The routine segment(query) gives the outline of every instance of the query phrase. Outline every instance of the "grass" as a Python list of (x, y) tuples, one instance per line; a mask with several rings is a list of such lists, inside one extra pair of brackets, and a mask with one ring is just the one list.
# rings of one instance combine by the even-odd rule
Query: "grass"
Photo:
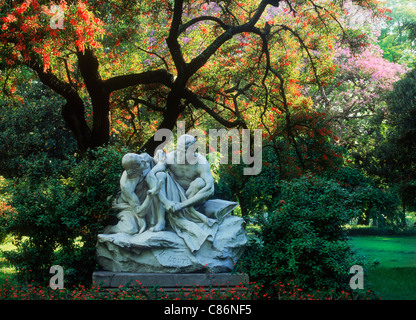
[(13, 266), (3, 257), (2, 252), (3, 251), (10, 251), (16, 249), (16, 248), (11, 241), (10, 241), (5, 240), (1, 245), (0, 243), (0, 280), (3, 278), (7, 277), (12, 278), (15, 272), (15, 270)]
[(381, 267), (385, 268), (400, 267), (416, 267), (416, 237), (412, 236), (353, 236), (353, 244), (355, 248), (359, 249), (359, 252), (364, 254), (370, 262), (378, 261)]
[(363, 255), (375, 266), (368, 271), (368, 280), (373, 290), (384, 300), (416, 300), (416, 236), (352, 236), (352, 242), (354, 247), (358, 253)]
[(402, 267), (384, 268), (380, 267), (370, 271), (368, 280), (372, 285), (373, 289), (382, 300), (416, 300), (416, 268), (406, 267)]

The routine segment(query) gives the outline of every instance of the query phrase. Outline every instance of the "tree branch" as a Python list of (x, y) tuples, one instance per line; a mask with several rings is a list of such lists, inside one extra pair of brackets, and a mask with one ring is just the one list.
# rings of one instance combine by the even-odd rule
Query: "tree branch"
[(40, 81), (49, 87), (54, 91), (66, 99), (66, 103), (62, 108), (62, 115), (67, 125), (74, 134), (81, 152), (85, 152), (91, 146), (92, 140), (92, 132), (85, 120), (85, 115), (84, 104), (76, 89), (69, 84), (57, 78), (53, 73), (45, 71), (42, 63), (40, 63), (35, 54), (31, 54), (31, 58), (27, 65), (38, 74)]
[(108, 92), (111, 92), (133, 86), (144, 84), (160, 83), (165, 85), (171, 87), (173, 83), (173, 79), (172, 75), (168, 73), (165, 69), (160, 69), (152, 71), (148, 71), (136, 74), (132, 74), (117, 76), (108, 79), (103, 82)]
[(73, 86), (61, 80), (51, 72), (45, 71), (42, 63), (40, 63), (36, 56), (32, 53), (30, 61), (26, 65), (37, 73), (40, 81), (49, 87), (55, 92), (62, 96), (68, 101), (74, 102), (80, 105), (84, 105), (83, 104), (82, 100)]
[(169, 34), (166, 40), (169, 49), (178, 73), (178, 78), (182, 78), (185, 74), (186, 63), (183, 57), (180, 46), (178, 42), (179, 30), (182, 22), (183, 4), (183, 0), (175, 0), (173, 16)]
[(269, 3), (269, 0), (262, 0), (252, 18), (246, 23), (242, 25), (234, 26), (229, 28), (223, 33), (219, 36), (201, 53), (191, 61), (188, 65), (188, 73), (193, 74), (198, 70), (205, 65), (209, 58), (226, 42), (231, 39), (234, 35), (245, 32), (250, 32), (261, 33), (261, 31), (254, 27), (258, 21)]
[(163, 62), (165, 66), (167, 71), (170, 72), (170, 69), (168, 64), (165, 58), (155, 52), (152, 52), (139, 47), (140, 46), (136, 46), (137, 49), (142, 51), (146, 53), (151, 55), (155, 55), (157, 57)]
[(179, 27), (178, 34), (179, 35), (182, 33), (192, 25), (202, 21), (213, 21), (220, 25), (224, 30), (228, 30), (231, 26), (226, 24), (220, 19), (215, 17), (209, 16), (201, 16), (190, 20), (184, 24), (183, 24)]
[(312, 69), (315, 76), (316, 84), (317, 84), (323, 98), (325, 104), (329, 104), (329, 101), (325, 93), (322, 85), (319, 78), (318, 77), (317, 69), (314, 61), (308, 47), (306, 45), (303, 40), (298, 33), (289, 27), (285, 25), (278, 25), (283, 29), (289, 31), (298, 41), (302, 48), (305, 50), (309, 60), (311, 64)]
[(163, 113), (165, 112), (165, 109), (161, 107), (159, 107), (145, 100), (137, 98), (131, 97), (130, 97), (126, 99), (129, 100), (131, 100), (136, 104), (134, 105), (141, 104), (155, 111)]
[(246, 126), (246, 125), (242, 119), (238, 119), (232, 122), (228, 121), (223, 118), (217, 113), (210, 108), (198, 98), (198, 96), (190, 90), (189, 89), (185, 89), (184, 94), (184, 96), (195, 108), (204, 110), (205, 111), (217, 121), (221, 124), (228, 128), (231, 128), (239, 126)]

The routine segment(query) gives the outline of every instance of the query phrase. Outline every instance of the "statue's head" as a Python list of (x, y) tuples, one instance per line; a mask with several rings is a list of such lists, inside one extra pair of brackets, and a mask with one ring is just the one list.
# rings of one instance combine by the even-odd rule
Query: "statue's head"
[(176, 151), (177, 153), (177, 163), (180, 164), (189, 163), (193, 163), (195, 159), (194, 152), (193, 153), (191, 149), (189, 155), (188, 153), (188, 149), (197, 142), (194, 136), (186, 134), (184, 134), (178, 138)]
[(197, 142), (194, 136), (186, 134), (184, 134), (178, 138), (177, 145), (177, 149), (186, 151), (190, 146)]
[(147, 169), (151, 168), (153, 165), (153, 158), (152, 158), (146, 153), (138, 154), (132, 153), (128, 153), (122, 157), (122, 164), (123, 168), (127, 171), (127, 175), (130, 177), (140, 174)]

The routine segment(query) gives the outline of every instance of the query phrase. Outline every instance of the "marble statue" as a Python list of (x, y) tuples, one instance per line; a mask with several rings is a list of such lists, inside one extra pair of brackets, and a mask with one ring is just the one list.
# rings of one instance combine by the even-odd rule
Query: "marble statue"
[(122, 272), (153, 272), (157, 273), (174, 272), (195, 272), (203, 270), (207, 267), (216, 272), (230, 272), (242, 253), (247, 240), (244, 229), (244, 222), (242, 218), (229, 214), (238, 206), (236, 202), (210, 198), (214, 193), (214, 182), (207, 159), (191, 149), (197, 141), (192, 135), (183, 135), (178, 138), (177, 149), (167, 154), (159, 149), (154, 158), (145, 153), (141, 154), (128, 153), (122, 158), (123, 173), (120, 180), (120, 193), (113, 205), (113, 209), (117, 211), (118, 224), (105, 227), (103, 234), (98, 235), (97, 248), (98, 263), (104, 270)]

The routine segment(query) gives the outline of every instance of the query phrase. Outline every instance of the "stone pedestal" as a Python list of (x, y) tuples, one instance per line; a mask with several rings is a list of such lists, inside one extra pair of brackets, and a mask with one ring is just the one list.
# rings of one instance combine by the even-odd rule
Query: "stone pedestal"
[(172, 292), (177, 290), (189, 288), (213, 288), (219, 290), (224, 290), (228, 288), (232, 288), (238, 286), (247, 286), (249, 282), (249, 278), (247, 274), (215, 273), (191, 273), (183, 274), (161, 273), (129, 273), (121, 272), (97, 271), (93, 273), (93, 284), (98, 285), (103, 289), (115, 289), (121, 287), (132, 286), (144, 288), (162, 288), (164, 292)]

